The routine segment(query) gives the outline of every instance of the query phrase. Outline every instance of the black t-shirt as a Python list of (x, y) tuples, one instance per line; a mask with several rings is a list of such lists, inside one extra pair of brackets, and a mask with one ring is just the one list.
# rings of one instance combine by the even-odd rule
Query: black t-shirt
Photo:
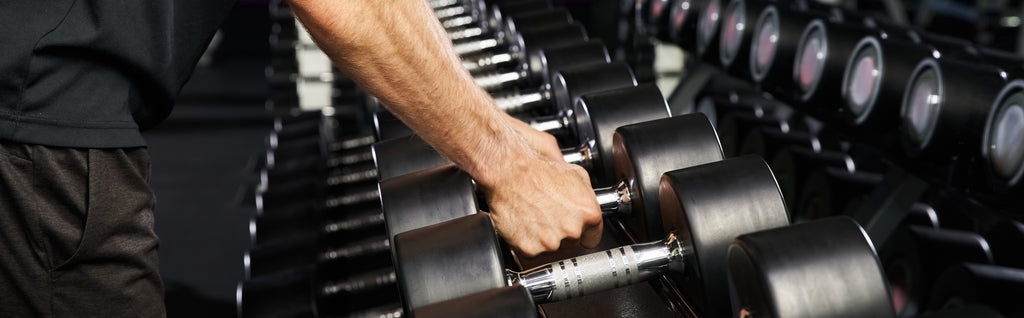
[(235, 0), (0, 0), (0, 139), (48, 146), (90, 148), (132, 147), (145, 145), (138, 130), (149, 128), (167, 117), (173, 105), (174, 98), (188, 78), (216, 30)]

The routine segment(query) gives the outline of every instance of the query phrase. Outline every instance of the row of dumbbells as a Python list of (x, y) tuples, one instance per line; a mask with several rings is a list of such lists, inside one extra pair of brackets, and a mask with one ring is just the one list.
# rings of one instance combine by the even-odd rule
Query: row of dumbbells
[[(625, 247), (536, 268), (526, 272), (503, 274), (502, 253), (486, 215), (479, 214), (472, 182), (466, 174), (449, 165), (381, 181), (379, 186), (382, 208), (389, 232), (402, 232), (392, 238), (396, 273), (371, 272), (375, 278), (387, 277), (399, 284), (406, 313), (437, 308), (430, 304), (452, 300), (475, 292), (496, 293), (495, 288), (509, 280), (530, 296), (502, 313), (536, 314), (535, 305), (529, 301), (545, 302), (580, 296), (600, 290), (656, 278), (674, 269), (681, 275), (707, 276), (702, 283), (687, 289), (681, 285), (701, 314), (728, 312), (725, 250), (735, 235), (788, 224), (789, 220), (782, 198), (771, 172), (763, 160), (755, 157), (743, 157), (725, 160), (710, 122), (701, 114), (690, 114), (620, 127), (614, 131), (613, 161), (628, 163), (613, 165), (619, 180), (613, 188), (597, 189), (611, 224), (628, 215), (635, 215), (638, 223), (653, 222), (642, 232), (631, 233), (630, 237), (656, 237), (661, 235), (663, 219), (684, 238)], [(755, 243), (787, 245), (792, 252), (797, 242), (827, 242), (844, 246), (830, 250), (858, 254), (858, 267), (867, 272), (849, 273), (846, 277), (877, 283), (863, 293), (876, 297), (859, 310), (891, 310), (882, 278), (875, 259), (869, 244), (859, 227), (849, 220), (833, 219), (786, 229), (780, 233), (822, 236), (833, 233), (830, 239), (789, 238), (784, 234), (762, 234), (775, 239), (752, 238)], [(568, 289), (557, 288), (562, 279), (548, 275), (573, 273), (574, 269), (557, 271), (568, 262), (578, 266), (581, 284)], [(658, 189), (670, 185), (675, 186), (673, 203), (658, 203)], [(828, 258), (808, 246), (805, 263)], [(814, 275), (810, 264), (804, 264), (809, 277), (837, 275), (820, 272), (833, 266), (821, 266)], [(278, 297), (261, 297), (250, 290), (249, 297), (263, 306)], [(280, 287), (264, 293), (296, 295), (302, 291)], [(316, 290), (335, 290), (338, 282), (322, 282)], [(763, 299), (767, 295), (750, 295), (755, 299), (769, 301), (776, 305), (788, 301)], [(836, 306), (818, 298), (813, 302), (824, 309)], [(828, 280), (827, 285), (847, 289), (840, 281)], [(674, 171), (659, 178), (661, 172), (690, 166), (694, 168)], [(486, 302), (476, 302), (474, 308), (490, 308)], [(414, 152), (400, 158), (415, 161)], [(513, 300), (509, 297), (500, 297), (504, 306)], [(808, 283), (824, 280), (805, 278), (799, 280)], [(846, 242), (836, 234), (836, 230), (846, 234)], [(665, 113), (665, 102), (661, 99), (659, 108)], [(767, 308), (746, 308), (752, 311), (771, 310)], [(757, 281), (752, 276), (739, 281)], [(758, 272), (749, 275), (770, 275)]]
[[(1024, 225), (1016, 221), (995, 217), (981, 218), (977, 216), (990, 212), (949, 195), (940, 188), (934, 188), (924, 193), (902, 199), (901, 211), (885, 211), (899, 215), (890, 234), (879, 235), (877, 231), (870, 231), (893, 292), (894, 302), (900, 317), (911, 317), (949, 307), (972, 306), (1011, 316), (1020, 311), (1021, 306), (1004, 295), (1020, 292), (1022, 286), (1018, 281), (1024, 267), (1020, 246), (1024, 243)], [(826, 128), (813, 135), (796, 122), (781, 122), (777, 119), (752, 116), (752, 112), (785, 111), (787, 106), (766, 98), (750, 95), (740, 99), (736, 92), (750, 89), (741, 83), (720, 79), (709, 83), (705, 97), (705, 108), (718, 114), (717, 128), (726, 153), (730, 153), (728, 143), (736, 154), (758, 154), (768, 159), (795, 223), (838, 215), (846, 215), (865, 222), (872, 222), (858, 212), (872, 209), (873, 194), (892, 190), (886, 186), (886, 165), (877, 154), (856, 144), (836, 141), (841, 137)]]
[(1010, 209), (1020, 205), (1021, 179), (1024, 172), (1024, 109), (1018, 101), (1024, 89), (1024, 58), (972, 45), (968, 42), (891, 24), (885, 20), (804, 1), (782, 2), (743, 0), (641, 0), (648, 34), (676, 43), (705, 63), (717, 66), (731, 75), (755, 84), (761, 90), (840, 131), (854, 140), (872, 145), (887, 157), (931, 181), (961, 189), (989, 202)]
[[(886, 156), (920, 174), (934, 176), (943, 184), (964, 185), (947, 176), (952, 160), (990, 166), (957, 172), (979, 174), (1004, 169), (1000, 178), (994, 172), (987, 175), (996, 191), (1012, 187), (1021, 145), (1017, 130), (1014, 74), (1022, 59), (972, 46), (968, 43), (894, 27), (843, 12), (826, 12), (832, 19), (822, 18), (822, 12), (807, 14), (807, 6), (783, 10), (766, 3), (750, 5), (750, 1), (732, 1), (720, 17), (717, 2), (645, 1), (649, 32), (682, 45), (735, 77), (758, 85), (753, 89), (734, 84), (706, 90), (717, 93), (697, 101), (699, 111), (719, 115), (719, 127), (722, 137), (727, 153), (732, 142), (739, 153), (754, 152), (770, 158), (784, 192), (800, 218), (814, 218), (824, 212), (853, 214), (871, 192), (881, 187), (880, 157)], [(949, 306), (952, 298), (964, 303), (987, 304), (1010, 316), (1020, 313), (1020, 307), (1001, 293), (1020, 289), (1020, 275), (1019, 246), (1022, 225), (998, 216), (984, 224), (961, 215), (986, 212), (992, 208), (958, 202), (947, 206), (953, 218), (942, 224), (948, 229), (938, 229), (937, 217), (923, 218), (916, 214), (931, 210), (918, 205), (901, 222), (896, 239), (879, 242), (892, 285), (898, 290), (896, 304), (902, 317)], [(708, 52), (713, 43), (701, 48), (701, 34), (719, 33), (717, 54)], [(704, 8), (697, 24), (678, 29), (693, 8)], [(801, 113), (809, 113), (826, 122), (824, 131), (814, 128)], [(699, 33), (693, 47), (677, 36), (680, 31)], [(883, 150), (883, 154), (847, 142), (835, 143), (845, 137)], [(797, 113), (781, 102), (764, 98), (761, 90), (797, 106)], [(941, 187), (933, 187), (931, 197), (951, 196)], [(756, 19), (755, 29), (744, 31), (744, 23)], [(737, 121), (756, 124), (737, 130)], [(721, 18), (721, 26), (715, 31), (713, 18)], [(921, 245), (909, 248), (909, 240)], [(807, 128), (817, 133), (806, 137)], [(972, 159), (983, 153), (986, 160)], [(1014, 206), (1012, 199), (1002, 206)], [(944, 90), (946, 84), (957, 88)]]

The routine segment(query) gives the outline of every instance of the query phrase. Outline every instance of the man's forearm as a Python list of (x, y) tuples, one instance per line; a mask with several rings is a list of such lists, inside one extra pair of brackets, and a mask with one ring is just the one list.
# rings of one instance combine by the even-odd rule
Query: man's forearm
[(323, 50), (327, 53), (343, 72), (348, 74), (370, 93), (377, 97), (399, 118), (439, 151), (487, 186), (498, 182), (494, 164), (508, 161), (516, 152), (532, 151), (513, 129), (487, 93), (475, 85), (470, 75), (462, 66), (458, 55), (454, 53), (442, 27), (425, 1), (415, 0), (329, 0), (292, 0), (293, 9)]

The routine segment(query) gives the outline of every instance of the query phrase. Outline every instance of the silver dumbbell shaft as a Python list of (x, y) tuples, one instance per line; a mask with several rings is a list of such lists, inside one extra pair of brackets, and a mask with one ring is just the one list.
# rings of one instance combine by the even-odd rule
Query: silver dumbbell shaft
[(673, 233), (663, 240), (647, 243), (629, 245), (546, 264), (523, 272), (506, 271), (507, 284), (513, 285), (518, 284), (526, 287), (536, 302), (544, 303), (568, 299), (646, 281), (660, 276), (672, 270), (681, 272), (684, 267), (684, 257), (688, 252)]

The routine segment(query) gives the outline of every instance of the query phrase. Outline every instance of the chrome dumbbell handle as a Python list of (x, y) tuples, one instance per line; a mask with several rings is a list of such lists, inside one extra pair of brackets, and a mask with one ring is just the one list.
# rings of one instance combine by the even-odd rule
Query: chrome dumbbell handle
[(382, 213), (379, 210), (374, 213), (360, 216), (345, 218), (345, 219), (327, 223), (328, 224), (323, 225), (323, 231), (326, 233), (333, 233), (343, 231), (351, 231), (353, 230), (367, 228), (371, 226), (376, 226), (383, 225), (385, 221)]
[(508, 113), (518, 113), (524, 111), (532, 105), (536, 103), (547, 101), (551, 99), (551, 93), (545, 90), (535, 89), (534, 90), (522, 91), (517, 91), (511, 94), (496, 96), (494, 98), (498, 108)]
[(671, 270), (682, 271), (684, 264), (683, 258), (687, 252), (675, 235), (671, 234), (663, 240), (620, 247), (551, 263), (522, 272), (506, 271), (506, 278), (510, 285), (518, 284), (526, 287), (536, 302), (544, 303), (568, 299), (646, 281), (664, 274)]
[(467, 28), (477, 22), (477, 18), (470, 16), (456, 16), (441, 21), (442, 25), (445, 30), (449, 32), (458, 31), (463, 28)]
[(479, 27), (467, 27), (469, 28), (454, 30), (449, 30), (448, 35), (449, 39), (453, 41), (462, 40), (466, 39), (480, 36), (484, 35), (487, 31), (483, 28)]
[(458, 4), (461, 2), (458, 0), (429, 0), (431, 1), (427, 1), (430, 7), (434, 9), (451, 6), (454, 5)]
[(365, 150), (356, 151), (339, 156), (333, 156), (327, 159), (326, 163), (327, 167), (337, 167), (354, 164), (362, 162), (367, 162), (373, 160), (373, 153), (367, 149), (363, 149)]
[(351, 258), (377, 252), (385, 252), (390, 250), (390, 240), (386, 237), (381, 237), (377, 238), (373, 238), (360, 242), (330, 249), (321, 253), (319, 257), (320, 260), (329, 260)]
[(350, 205), (358, 203), (369, 202), (379, 199), (380, 197), (379, 191), (375, 189), (370, 189), (338, 196), (329, 199), (325, 201), (325, 207), (332, 208), (345, 205)]
[(493, 69), (497, 65), (509, 62), (516, 58), (512, 53), (501, 53), (490, 56), (483, 57), (475, 60), (464, 61), (463, 64), (466, 69), (471, 72), (488, 69)]
[(453, 48), (456, 53), (460, 55), (465, 55), (479, 53), (499, 46), (504, 43), (504, 39), (500, 38), (490, 38), (488, 39), (484, 39), (462, 43), (455, 44)]
[(558, 115), (553, 115), (555, 116), (543, 117), (529, 121), (528, 124), (533, 128), (541, 132), (554, 133), (558, 132), (569, 127), (570, 116)]
[(341, 293), (355, 293), (364, 291), (373, 290), (387, 286), (397, 284), (397, 278), (393, 269), (385, 269), (364, 274), (352, 277), (348, 279), (326, 283), (321, 289), (322, 295), (331, 295)]
[(474, 78), (477, 85), (486, 90), (492, 90), (504, 87), (519, 81), (529, 76), (525, 70), (521, 70), (519, 71), (499, 72), (495, 72), (478, 76)]
[(562, 149), (563, 159), (568, 163), (578, 165), (589, 171), (592, 166), (592, 162), (596, 155), (592, 147), (593, 142), (589, 142), (574, 148)]
[(607, 216), (628, 214), (631, 210), (631, 195), (628, 183), (621, 181), (617, 185), (610, 187), (594, 189), (598, 203), (603, 215)]
[(350, 313), (344, 316), (347, 318), (399, 318), (404, 316), (404, 310), (399, 303), (384, 306)]
[(330, 144), (328, 151), (339, 151), (348, 150), (360, 147), (368, 146), (372, 144), (377, 141), (375, 136), (369, 135), (367, 136), (363, 136), (350, 138), (341, 140)]
[(378, 171), (375, 166), (368, 164), (363, 167), (341, 174), (328, 177), (326, 181), (326, 185), (331, 186), (335, 186), (353, 184), (377, 179), (378, 175)]
[(438, 8), (434, 12), (439, 20), (443, 20), (465, 14), (467, 11), (465, 7), (461, 5), (454, 5)]

